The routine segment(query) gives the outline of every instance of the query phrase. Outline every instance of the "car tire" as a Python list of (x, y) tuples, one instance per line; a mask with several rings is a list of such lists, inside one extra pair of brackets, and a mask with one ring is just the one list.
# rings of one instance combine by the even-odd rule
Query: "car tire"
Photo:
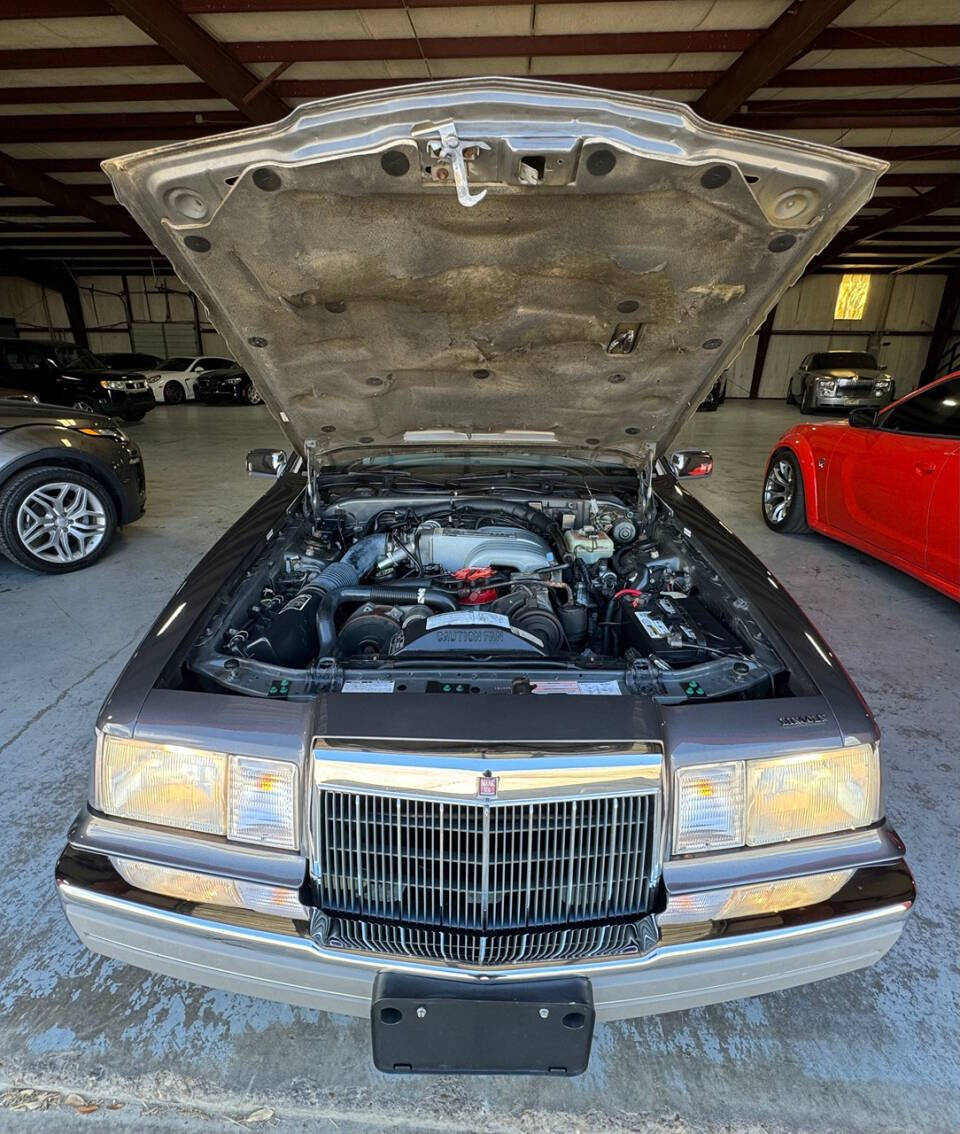
[[(102, 556), (111, 543), (117, 527), (116, 507), (106, 486), (93, 476), (76, 469), (50, 465), (28, 469), (12, 477), (0, 491), (0, 552), (19, 565), (41, 573), (62, 574), (90, 566)], [(74, 520), (58, 527), (57, 520)]]
[(796, 398), (793, 392), (792, 383), (792, 378), (788, 384), (788, 388), (785, 399), (787, 405), (796, 405)]
[(813, 401), (809, 384), (804, 384), (801, 395), (800, 404), (800, 413), (807, 415), (812, 414), (816, 408)]
[(182, 384), (176, 381), (168, 381), (163, 388), (163, 399), (166, 404), (174, 405), (183, 403), (186, 399), (186, 392)]
[(790, 534), (798, 534), (810, 531), (807, 521), (803, 479), (799, 463), (790, 449), (779, 449), (770, 457), (764, 479), (761, 503), (765, 524), (774, 531)]
[(81, 412), (91, 414), (98, 414), (102, 412), (92, 401), (80, 399), (73, 403), (72, 408)]
[(244, 400), (247, 405), (259, 405), (263, 404), (263, 397), (252, 383), (249, 383), (244, 390)]

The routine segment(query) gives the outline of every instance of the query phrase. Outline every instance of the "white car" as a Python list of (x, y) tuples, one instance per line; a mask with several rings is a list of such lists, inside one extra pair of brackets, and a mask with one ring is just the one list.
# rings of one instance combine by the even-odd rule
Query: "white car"
[(216, 356), (189, 357), (183, 356), (175, 356), (165, 360), (155, 369), (146, 371), (145, 377), (157, 401), (162, 401), (168, 404), (176, 404), (195, 398), (195, 383), (198, 376), (205, 371), (225, 369), (237, 365), (232, 359)]

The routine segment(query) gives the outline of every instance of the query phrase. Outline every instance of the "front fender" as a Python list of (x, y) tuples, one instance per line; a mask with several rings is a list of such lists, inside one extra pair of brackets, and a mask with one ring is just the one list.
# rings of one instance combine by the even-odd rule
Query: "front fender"
[(304, 480), (295, 474), (281, 478), (239, 518), (197, 564), (162, 610), (124, 668), (100, 710), (96, 726), (115, 735), (131, 736), (143, 703), (165, 672), (185, 654), (222, 593), (263, 549), (288, 511), (304, 491)]
[(764, 469), (764, 481), (775, 453), (783, 449), (788, 449), (796, 458), (802, 475), (807, 518), (808, 523), (812, 526), (819, 524), (822, 508), (822, 498), (816, 474), (816, 456), (811, 438), (804, 426), (795, 427), (784, 433), (771, 450)]

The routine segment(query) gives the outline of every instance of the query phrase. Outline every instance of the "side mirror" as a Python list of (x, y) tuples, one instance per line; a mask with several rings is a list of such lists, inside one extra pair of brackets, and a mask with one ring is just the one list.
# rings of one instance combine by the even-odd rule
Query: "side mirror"
[(867, 407), (861, 407), (852, 410), (848, 416), (848, 421), (851, 426), (857, 428), (869, 428), (873, 427), (877, 424), (878, 410)]
[(680, 479), (704, 478), (713, 474), (714, 462), (710, 453), (701, 449), (685, 449), (673, 452), (669, 458), (671, 467), (675, 475)]
[(248, 475), (259, 476), (265, 476), (276, 478), (282, 475), (287, 462), (287, 454), (282, 450), (262, 448), (258, 448), (249, 451), (246, 456), (246, 468)]

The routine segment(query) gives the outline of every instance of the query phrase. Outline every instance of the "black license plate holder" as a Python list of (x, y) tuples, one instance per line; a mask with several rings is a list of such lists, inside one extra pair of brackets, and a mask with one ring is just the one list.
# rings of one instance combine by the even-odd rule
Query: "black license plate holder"
[(389, 1072), (453, 1074), (547, 1074), (570, 1077), (587, 1070), (595, 1018), (590, 982), (581, 977), (518, 981), (467, 981), (426, 978), (408, 974), (380, 972), (375, 979), (371, 1011), (373, 1059), (378, 1070)]

